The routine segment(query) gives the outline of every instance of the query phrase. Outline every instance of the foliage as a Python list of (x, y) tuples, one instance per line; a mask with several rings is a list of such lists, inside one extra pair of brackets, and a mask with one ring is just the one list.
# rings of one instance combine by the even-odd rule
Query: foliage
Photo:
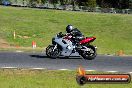
[(96, 7), (96, 0), (81, 0), (77, 2), (80, 4), (78, 5), (83, 6), (92, 7)]
[[(76, 5), (82, 6), (95, 7), (97, 6), (95, 5), (97, 5), (103, 8), (113, 8), (126, 9), (130, 7), (131, 9), (132, 7), (132, 0), (25, 0), (28, 4), (29, 1), (29, 6), (34, 7), (36, 7), (38, 5), (42, 5), (46, 3), (47, 2), (48, 2), (54, 5), (54, 6), (59, 3), (59, 4), (64, 5), (73, 5), (73, 7)], [(15, 3), (20, 2), (20, 0), (13, 0), (14, 2)], [(2, 1), (3, 0), (0, 0), (0, 4)], [(11, 1), (12, 1), (12, 0), (8, 0)], [(22, 1), (23, 3), (24, 0)]]
[(45, 4), (47, 1), (48, 0), (41, 0), (41, 4)]
[(61, 5), (67, 5), (72, 3), (72, 0), (60, 0)]
[(58, 0), (49, 0), (49, 3), (53, 4), (57, 4), (58, 2)]
[(87, 5), (88, 3), (88, 7), (96, 7), (96, 0), (88, 0)]
[(0, 4), (2, 4), (2, 0), (0, 0)]
[(29, 0), (29, 6), (32, 7), (36, 7), (37, 5), (41, 5), (46, 3), (47, 0)]
[(97, 0), (97, 3), (100, 7), (105, 8), (117, 8), (124, 9), (129, 8), (129, 0)]

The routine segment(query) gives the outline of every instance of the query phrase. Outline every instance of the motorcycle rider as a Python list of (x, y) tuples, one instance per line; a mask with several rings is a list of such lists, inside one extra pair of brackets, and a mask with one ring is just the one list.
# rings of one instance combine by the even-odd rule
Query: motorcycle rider
[(77, 44), (79, 41), (80, 40), (84, 38), (84, 36), (77, 28), (73, 28), (73, 26), (71, 25), (67, 25), (66, 30), (67, 34), (69, 34), (73, 36), (72, 39), (74, 44)]

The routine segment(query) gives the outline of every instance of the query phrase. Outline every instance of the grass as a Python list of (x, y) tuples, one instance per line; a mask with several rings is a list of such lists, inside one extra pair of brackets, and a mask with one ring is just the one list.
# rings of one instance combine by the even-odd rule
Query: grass
[[(76, 79), (76, 72), (74, 71), (61, 71), (45, 70), (35, 70), (19, 69), (3, 69), (5, 70), (0, 69), (0, 88), (80, 88), (80, 87), (80, 85), (77, 84)], [(85, 84), (83, 87), (82, 85), (81, 88), (130, 88), (131, 88), (132, 84), (132, 82), (129, 84)], [(88, 72), (86, 73), (93, 74), (104, 74), (104, 72)]]
[[(96, 41), (94, 43), (98, 48), (98, 53), (103, 54), (114, 54), (118, 51), (120, 50), (124, 50), (125, 54), (132, 54), (132, 24), (132, 15), (126, 14), (108, 14), (96, 13), (80, 12), (64, 11), (40, 9), (22, 8), (10, 7), (6, 7), (0, 6), (0, 37), (4, 39), (10, 43), (10, 45), (20, 46), (25, 47), (30, 47), (33, 40), (37, 42), (37, 46), (40, 47), (44, 47), (48, 46), (51, 42), (51, 38), (57, 33), (61, 31), (64, 32), (65, 30), (66, 25), (71, 24), (80, 29), (85, 36), (89, 36), (93, 35), (97, 37)], [(14, 41), (13, 37), (13, 33), (15, 29), (16, 33), (16, 38)]]

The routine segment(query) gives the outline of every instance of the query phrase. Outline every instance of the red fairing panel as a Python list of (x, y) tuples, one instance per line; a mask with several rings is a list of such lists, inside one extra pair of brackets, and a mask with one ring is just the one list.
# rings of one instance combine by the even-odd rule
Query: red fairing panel
[(95, 37), (88, 37), (90, 38), (86, 38), (80, 41), (80, 44), (84, 44), (92, 42), (97, 38)]

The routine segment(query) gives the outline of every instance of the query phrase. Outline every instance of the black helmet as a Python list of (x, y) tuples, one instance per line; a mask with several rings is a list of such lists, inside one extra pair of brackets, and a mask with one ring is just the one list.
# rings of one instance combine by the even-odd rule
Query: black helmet
[(73, 26), (72, 25), (68, 25), (66, 28), (67, 33), (69, 33), (73, 30)]

